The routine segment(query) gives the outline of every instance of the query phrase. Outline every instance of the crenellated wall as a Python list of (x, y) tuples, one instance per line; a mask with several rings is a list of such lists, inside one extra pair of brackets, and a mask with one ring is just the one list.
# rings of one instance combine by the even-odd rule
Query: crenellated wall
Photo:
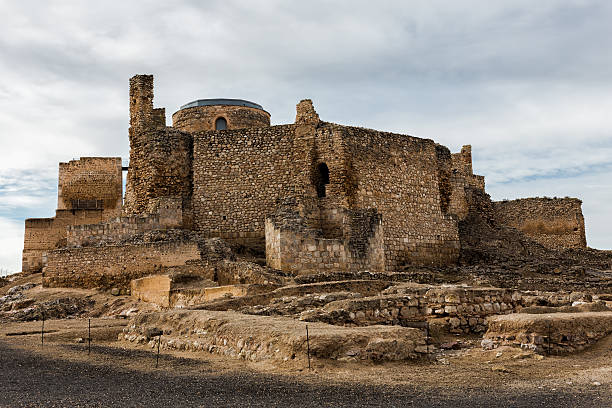
[(586, 240), (584, 220), (581, 208), (582, 202), (576, 198), (530, 198), (507, 201), (494, 202), (494, 209), (496, 218), (501, 224), (515, 228), (521, 231), (544, 246), (553, 249), (586, 248)]

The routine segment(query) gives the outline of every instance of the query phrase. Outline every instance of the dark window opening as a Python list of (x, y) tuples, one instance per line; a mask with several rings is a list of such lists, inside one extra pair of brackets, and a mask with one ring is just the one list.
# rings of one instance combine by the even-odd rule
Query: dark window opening
[(76, 200), (71, 200), (71, 204), (72, 210), (83, 209), (104, 209), (104, 204), (103, 206), (104, 201), (102, 200), (84, 200), (78, 199)]
[(324, 163), (317, 164), (317, 183), (316, 187), (317, 191), (317, 195), (319, 198), (326, 197), (326, 185), (330, 183), (328, 166)]
[(227, 128), (227, 122), (225, 118), (221, 117), (215, 120), (215, 130), (226, 130)]

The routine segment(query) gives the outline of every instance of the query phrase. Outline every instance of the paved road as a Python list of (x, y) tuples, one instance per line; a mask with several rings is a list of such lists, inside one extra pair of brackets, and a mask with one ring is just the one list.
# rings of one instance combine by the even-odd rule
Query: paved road
[[(612, 399), (609, 395), (594, 391), (573, 395), (569, 393), (544, 391), (516, 394), (495, 392), (482, 389), (449, 394), (441, 390), (421, 389), (414, 387), (379, 387), (359, 385), (344, 386), (303, 384), (293, 378), (248, 373), (242, 374), (220, 374), (206, 369), (186, 375), (166, 370), (147, 372), (122, 369), (107, 365), (98, 365), (55, 359), (47, 359), (33, 353), (14, 349), (0, 341), (0, 407), (252, 407), (347, 407), (351, 406), (370, 407), (402, 407), (406, 406), (421, 407), (601, 407), (612, 406)], [(151, 358), (150, 353), (139, 351), (124, 351), (112, 348), (98, 347), (96, 353), (121, 354), (120, 358), (126, 358), (126, 353), (135, 353), (134, 358)], [(167, 360), (175, 357), (163, 357), (161, 363), (171, 367), (175, 363)], [(184, 364), (203, 364), (184, 358)]]

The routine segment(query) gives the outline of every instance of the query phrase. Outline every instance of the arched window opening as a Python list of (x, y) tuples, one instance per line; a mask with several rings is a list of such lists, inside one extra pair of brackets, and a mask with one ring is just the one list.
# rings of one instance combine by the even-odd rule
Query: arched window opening
[(226, 130), (227, 128), (227, 122), (225, 118), (221, 117), (219, 117), (215, 122), (215, 130)]
[(317, 191), (317, 195), (319, 198), (326, 197), (326, 185), (330, 183), (328, 166), (324, 163), (319, 163), (317, 166), (317, 183), (316, 187)]

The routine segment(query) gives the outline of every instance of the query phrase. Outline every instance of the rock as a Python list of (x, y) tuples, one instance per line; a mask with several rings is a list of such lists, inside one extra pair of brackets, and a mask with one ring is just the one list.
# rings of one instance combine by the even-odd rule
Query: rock
[(120, 289), (118, 288), (112, 288), (111, 291), (111, 295), (115, 296), (119, 296), (120, 294)]
[(481, 342), (481, 347), (486, 350), (490, 350), (494, 348), (495, 348), (495, 343), (490, 339), (483, 339)]
[(150, 338), (159, 336), (163, 334), (163, 330), (158, 328), (147, 328), (144, 333), (146, 337)]
[(492, 369), (491, 370), (495, 372), (499, 372), (508, 373), (511, 371), (504, 366), (494, 366), (490, 368)]
[(456, 341), (451, 341), (453, 342), (442, 343), (440, 346), (441, 349), (445, 349), (450, 350), (450, 349), (455, 350), (460, 349), (460, 344)]
[(126, 317), (131, 316), (137, 313), (140, 310), (137, 308), (128, 308), (130, 309), (123, 310), (120, 314), (120, 316), (122, 316)]
[(529, 353), (518, 353), (520, 354), (513, 355), (512, 358), (515, 359), (523, 359), (528, 358), (532, 355)]
[(83, 343), (86, 341), (83, 338), (79, 337), (80, 338), (76, 338), (75, 341), (77, 343)]
[(504, 354), (501, 352), (497, 352), (495, 357), (498, 358), (502, 356)]
[(601, 383), (597, 381), (595, 381), (591, 383), (592, 385), (597, 386), (601, 386)]

